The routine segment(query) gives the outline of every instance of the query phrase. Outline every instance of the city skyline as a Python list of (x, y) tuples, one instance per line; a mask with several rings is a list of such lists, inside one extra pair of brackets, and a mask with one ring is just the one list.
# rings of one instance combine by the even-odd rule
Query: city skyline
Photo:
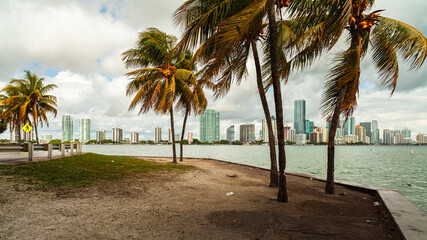
[[(67, 112), (76, 119), (86, 116), (92, 120), (91, 129), (92, 139), (98, 129), (122, 128), (128, 136), (131, 131), (138, 131), (142, 139), (153, 139), (155, 126), (160, 125), (167, 129), (169, 125), (169, 116), (157, 115), (152, 112), (138, 116), (138, 110), (127, 112), (131, 97), (126, 97), (125, 90), (128, 80), (124, 75), (126, 71), (119, 55), (133, 45), (138, 33), (149, 27), (154, 27), (180, 38), (180, 29), (173, 26), (170, 16), (182, 2), (171, 0), (163, 7), (153, 2), (137, 1), (120, 1), (120, 7), (114, 5), (114, 1), (56, 1), (55, 5), (46, 1), (23, 1), (0, 1), (0, 11), (5, 28), (0, 28), (0, 35), (3, 41), (0, 47), (3, 56), (0, 60), (0, 83), (2, 88), (12, 78), (22, 78), (22, 69), (29, 69), (41, 77), (45, 77), (47, 83), (53, 83), (59, 86), (51, 94), (58, 96), (58, 118), (49, 115), (49, 128), (44, 127), (39, 129), (41, 134), (48, 134), (61, 139), (61, 116)], [(427, 132), (427, 112), (424, 104), (427, 100), (427, 67), (423, 66), (418, 72), (407, 72), (407, 65), (400, 64), (400, 77), (395, 94), (390, 98), (389, 93), (378, 82), (374, 67), (362, 61), (362, 69), (359, 104), (353, 116), (365, 122), (375, 119), (381, 122), (380, 129), (400, 129), (410, 127), (414, 135)], [(306, 114), (308, 119), (324, 127), (320, 107), (323, 86), (330, 61), (334, 55), (333, 51), (320, 59), (309, 69), (301, 73), (291, 75), (287, 84), (283, 85), (284, 121), (287, 126), (291, 126), (294, 119), (293, 105), (295, 99), (305, 99), (307, 103)], [(228, 95), (213, 103), (212, 92), (207, 92), (208, 108), (215, 109), (221, 112), (221, 139), (225, 139), (226, 128), (234, 124), (252, 122), (258, 130), (262, 127), (263, 110), (256, 94), (255, 71), (254, 67), (249, 67), (247, 80), (238, 87), (232, 86)], [(387, 16), (409, 23), (427, 36), (427, 27), (425, 23), (423, 9), (427, 8), (427, 1), (409, 1), (402, 6), (401, 2), (396, 0), (377, 0), (376, 9), (386, 9)], [(188, 116), (188, 129), (193, 132), (195, 137), (199, 135), (199, 117)], [(183, 117), (176, 111), (176, 129), (180, 130)], [(271, 89), (267, 94), (267, 99), (273, 111), (273, 98)], [(10, 136), (8, 129), (0, 137), (7, 140)], [(153, 16), (157, 12), (165, 13), (163, 17)], [(78, 128), (76, 124), (73, 135), (78, 136)], [(28, 40), (28, 34), (34, 37), (32, 41)], [(251, 57), (248, 66), (253, 66)], [(74, 28), (75, 23), (82, 27)], [(107, 11), (100, 11), (103, 7)]]

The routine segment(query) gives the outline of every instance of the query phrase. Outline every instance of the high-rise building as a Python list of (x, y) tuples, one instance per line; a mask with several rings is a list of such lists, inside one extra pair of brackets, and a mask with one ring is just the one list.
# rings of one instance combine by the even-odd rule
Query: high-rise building
[(171, 128), (168, 128), (168, 143), (172, 143), (173, 139), (172, 138), (172, 132)]
[(344, 125), (344, 134), (345, 136), (350, 135), (355, 135), (355, 118), (353, 116), (349, 116), (347, 120)]
[(284, 127), (284, 138), (285, 142), (288, 141), (288, 138), (290, 127)]
[(96, 141), (99, 142), (100, 142), (106, 139), (106, 130), (100, 130), (96, 132)]
[(87, 118), (81, 118), (79, 122), (79, 134), (80, 140), (81, 142), (85, 142), (90, 140), (90, 133), (91, 129), (90, 124), (91, 126), (91, 120)]
[(240, 142), (246, 143), (250, 143), (254, 141), (255, 141), (255, 124), (253, 124), (247, 123), (249, 124), (244, 124), (240, 125)]
[(405, 136), (405, 138), (411, 138), (411, 130), (409, 128), (405, 127), (402, 131), (402, 132)]
[(160, 143), (162, 141), (161, 134), (161, 129), (158, 125), (156, 128), (155, 126), (155, 137), (154, 142), (156, 143)]
[(416, 136), (416, 140), (417, 140), (419, 144), (427, 144), (427, 134), (420, 133)]
[(287, 139), (285, 140), (292, 142), (296, 142), (296, 130), (294, 129), (289, 129)]
[(359, 125), (355, 127), (355, 134), (358, 138), (358, 141), (364, 143), (366, 142), (366, 131), (365, 127)]
[[(269, 135), (268, 131), (267, 120), (264, 118), (262, 121), (262, 134), (261, 138), (263, 142), (269, 142)], [(277, 127), (276, 118), (273, 116), (271, 116), (271, 122), (274, 135), (275, 142), (277, 142)]]
[(115, 142), (119, 142), (123, 141), (123, 130), (120, 128), (114, 128), (112, 129), (113, 131), (113, 136), (112, 141)]
[(311, 123), (313, 123), (309, 120), (305, 120), (305, 133), (307, 137), (308, 138), (311, 131), (312, 131), (312, 127)]
[(193, 144), (193, 132), (188, 132), (188, 144)]
[(69, 114), (64, 114), (62, 117), (62, 140), (63, 142), (68, 141), (73, 141), (73, 120), (72, 116), (68, 115)]
[(208, 109), (202, 113), (200, 119), (200, 141), (203, 142), (209, 142), (220, 141), (220, 113), (216, 111), (211, 109)]
[(320, 143), (322, 139), (322, 133), (318, 131), (313, 131), (315, 132), (311, 132), (309, 135), (309, 141), (312, 143)]
[(139, 141), (139, 133), (135, 132), (131, 132), (130, 135), (130, 143), (138, 143)]
[(235, 128), (233, 124), (232, 126), (228, 127), (226, 131), (227, 141), (229, 142), (233, 142), (234, 140)]
[(372, 137), (371, 130), (372, 132), (371, 127), (371, 122), (361, 122), (360, 125), (361, 126), (365, 128), (366, 132), (366, 137), (367, 135), (370, 139)]
[(305, 133), (305, 129), (306, 111), (306, 104), (305, 100), (295, 100), (294, 103), (294, 129), (296, 130), (296, 134), (303, 134)]
[(376, 120), (372, 120), (372, 123), (371, 128), (372, 126), (371, 133), (371, 143), (374, 144), (379, 144), (380, 142), (380, 134), (378, 126), (378, 121)]
[(41, 144), (42, 143), (48, 144), (52, 139), (53, 138), (52, 135), (42, 134), (40, 140), (41, 140)]

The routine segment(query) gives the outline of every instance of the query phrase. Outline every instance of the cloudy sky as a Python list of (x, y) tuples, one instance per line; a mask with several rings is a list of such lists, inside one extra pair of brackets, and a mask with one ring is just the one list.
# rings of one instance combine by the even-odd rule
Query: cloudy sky
[[(54, 138), (61, 138), (61, 115), (67, 113), (74, 117), (74, 137), (78, 138), (78, 118), (85, 117), (92, 119), (92, 139), (97, 130), (107, 129), (107, 137), (111, 139), (111, 130), (114, 126), (123, 128), (125, 137), (129, 137), (130, 130), (140, 132), (140, 139), (153, 139), (155, 125), (163, 128), (163, 138), (167, 138), (167, 129), (169, 125), (169, 117), (149, 113), (138, 116), (136, 111), (129, 112), (128, 108), (131, 98), (125, 96), (125, 87), (128, 81), (124, 75), (126, 70), (121, 62), (121, 53), (133, 46), (139, 32), (149, 27), (154, 27), (179, 37), (182, 29), (173, 25), (171, 15), (184, 0), (153, 1), (140, 0), (1, 0), (0, 7), (0, 87), (4, 87), (11, 78), (23, 78), (23, 70), (28, 69), (45, 78), (47, 82), (57, 84), (59, 88), (52, 93), (58, 97), (58, 117), (50, 117), (50, 126), (40, 129), (39, 134), (52, 134)], [(421, 132), (427, 133), (427, 63), (417, 72), (407, 72), (408, 66), (401, 63), (399, 83), (395, 94), (390, 98), (389, 92), (378, 84), (377, 76), (368, 55), (362, 66), (362, 78), (359, 104), (355, 115), (357, 124), (365, 121), (378, 120), (380, 129), (401, 129), (406, 126), (412, 129), (412, 137)], [(295, 73), (283, 89), (286, 125), (293, 126), (293, 100), (298, 99), (306, 99), (307, 117), (319, 126), (326, 126), (319, 110), (323, 84), (333, 53), (325, 56), (309, 69), (301, 73)], [(257, 96), (253, 64), (252, 59), (249, 63), (249, 77), (239, 86), (234, 87), (226, 97), (215, 102), (210, 97), (209, 108), (221, 111), (221, 136), (225, 139), (225, 129), (229, 126), (251, 122), (256, 124), (256, 133), (260, 130), (263, 113)], [(427, 35), (427, 15), (423, 14), (427, 6), (427, 1), (423, 0), (400, 1), (396, 0), (376, 0), (376, 9), (386, 9), (385, 15), (408, 23)], [(190, 117), (187, 130), (194, 132), (195, 137), (199, 138), (199, 117)], [(180, 132), (182, 117), (177, 113), (176, 126)], [(5, 131), (0, 138), (9, 138), (9, 132)], [(274, 96), (269, 92), (268, 98), (271, 103)], [(336, 50), (344, 48), (341, 43)]]

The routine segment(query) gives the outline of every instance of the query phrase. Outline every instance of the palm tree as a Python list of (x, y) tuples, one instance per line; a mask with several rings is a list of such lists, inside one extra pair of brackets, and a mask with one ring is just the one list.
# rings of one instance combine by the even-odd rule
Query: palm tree
[(183, 162), (183, 144), (186, 126), (188, 116), (192, 113), (195, 115), (201, 114), (205, 110), (207, 106), (207, 101), (203, 89), (203, 85), (207, 84), (200, 80), (196, 80), (193, 84), (189, 85), (192, 89), (192, 95), (188, 98), (184, 97), (183, 95), (179, 98), (177, 107), (184, 109), (184, 117), (180, 145), (180, 161)]
[(410, 62), (411, 69), (417, 70), (421, 67), (427, 57), (427, 40), (418, 30), (407, 24), (393, 19), (380, 16), (380, 11), (369, 12), (375, 0), (337, 0), (334, 4), (330, 4), (329, 19), (335, 19), (335, 32), (340, 35), (346, 29), (349, 34), (349, 46), (348, 50), (338, 53), (334, 61), (334, 65), (328, 74), (322, 101), (323, 114), (331, 123), (328, 146), (328, 166), (325, 193), (334, 194), (334, 143), (336, 130), (341, 116), (347, 117), (354, 112), (357, 105), (360, 77), (360, 64), (371, 46), (372, 50), (372, 57), (382, 85), (391, 90), (391, 95), (393, 94), (397, 84), (399, 70), (397, 52), (401, 55), (404, 61)]
[(155, 28), (149, 28), (148, 30), (140, 33), (136, 47), (123, 53), (123, 61), (127, 68), (136, 67), (141, 68), (130, 72), (126, 75), (132, 79), (127, 86), (126, 95), (131, 95), (136, 94), (130, 105), (129, 110), (135, 109), (137, 105), (142, 104), (139, 114), (144, 113), (152, 109), (157, 113), (164, 114), (169, 113), (171, 122), (173, 158), (173, 162), (176, 163), (175, 133), (173, 111), (173, 105), (177, 95), (181, 95), (188, 99), (192, 94), (190, 86), (195, 80), (195, 75), (189, 70), (180, 67), (180, 64), (184, 59), (172, 51), (176, 38), (161, 31)]
[[(1, 91), (12, 94), (4, 101), (5, 106), (10, 106), (10, 111), (5, 111), (5, 115), (14, 116), (15, 118), (15, 122), (24, 123), (31, 123), (35, 130), (37, 144), (39, 144), (38, 133), (38, 127), (39, 123), (43, 128), (43, 124), (49, 125), (47, 113), (53, 113), (55, 117), (57, 113), (56, 106), (56, 97), (48, 94), (48, 92), (58, 87), (54, 84), (44, 85), (44, 78), (40, 78), (35, 74), (28, 70), (24, 70), (26, 76), (22, 79), (12, 79), (9, 84)], [(16, 116), (17, 110), (19, 107), (19, 116)], [(14, 127), (20, 127), (21, 124), (18, 124)]]
[[(215, 94), (216, 98), (223, 96), (227, 93), (233, 81), (239, 84), (247, 71), (246, 65), (251, 47), (255, 62), (257, 85), (259, 94), (266, 119), (269, 135), (270, 157), (271, 162), (270, 181), (270, 187), (278, 187), (278, 177), (275, 141), (271, 119), (271, 115), (268, 106), (263, 85), (261, 65), (256, 43), (260, 40), (263, 30), (265, 26), (262, 22), (265, 12), (265, 2), (259, 3), (252, 1), (242, 1), (238, 2), (228, 1), (215, 1), (209, 2), (187, 1), (177, 11), (175, 17), (178, 23), (182, 24), (185, 20), (186, 29), (180, 45), (191, 45), (195, 43), (197, 38), (194, 34), (201, 34), (201, 46), (197, 52), (196, 57), (204, 58), (205, 67), (202, 79), (212, 79), (219, 75), (221, 75), (217, 81), (217, 86)], [(228, 11), (220, 11), (224, 9)]]

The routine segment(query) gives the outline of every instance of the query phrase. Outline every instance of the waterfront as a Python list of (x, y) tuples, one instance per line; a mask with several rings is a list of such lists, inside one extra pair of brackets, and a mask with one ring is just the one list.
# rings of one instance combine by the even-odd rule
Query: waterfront
[[(340, 180), (372, 186), (394, 189), (399, 190), (412, 202), (424, 212), (427, 213), (427, 146), (336, 146), (336, 163), (335, 172), (336, 180)], [(184, 157), (190, 157), (211, 158), (269, 168), (269, 146), (199, 145), (185, 145), (184, 150)], [(287, 156), (287, 171), (299, 172), (322, 177), (326, 177), (326, 146), (286, 146)], [(84, 145), (83, 151), (105, 154), (116, 155), (143, 156), (172, 156), (172, 150), (170, 145)], [(410, 155), (411, 150), (415, 151), (414, 155)], [(177, 144), (178, 153), (179, 148)]]

